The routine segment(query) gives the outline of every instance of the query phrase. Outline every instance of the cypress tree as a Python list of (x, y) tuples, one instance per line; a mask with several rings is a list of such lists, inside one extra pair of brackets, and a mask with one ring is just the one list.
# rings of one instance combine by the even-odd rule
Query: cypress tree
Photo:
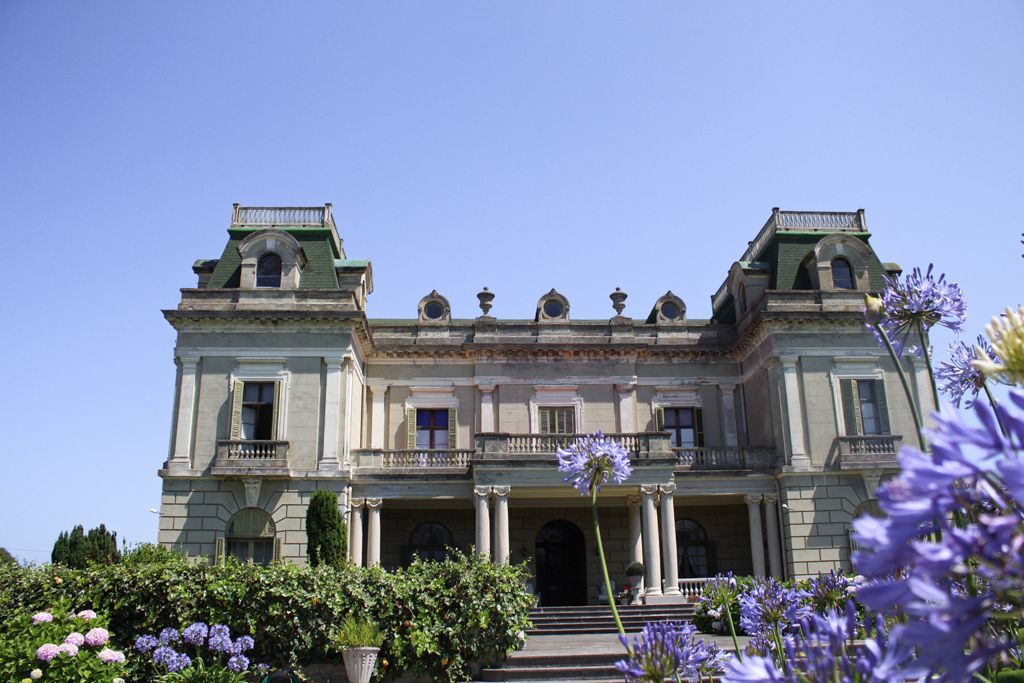
[(16, 560), (11, 553), (4, 548), (0, 546), (0, 566), (11, 565), (16, 565), (17, 561)]
[(325, 565), (340, 568), (345, 564), (347, 553), (347, 528), (338, 508), (337, 494), (326, 490), (317, 490), (312, 495), (307, 512), (306, 528), (307, 536), (307, 558), (310, 566)]
[(71, 532), (61, 532), (54, 544), (51, 556), (51, 562), (74, 568), (84, 568), (90, 563), (113, 564), (120, 560), (116, 542), (116, 533), (108, 531), (105, 525), (101, 524), (97, 527), (92, 529), (86, 534), (82, 525), (75, 526)]

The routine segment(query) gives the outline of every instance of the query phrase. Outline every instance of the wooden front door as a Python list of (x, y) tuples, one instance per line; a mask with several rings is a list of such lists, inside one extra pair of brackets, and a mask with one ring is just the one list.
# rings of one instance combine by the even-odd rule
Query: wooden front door
[(583, 534), (576, 525), (564, 520), (555, 520), (547, 524), (538, 532), (535, 551), (538, 589), (540, 594), (540, 606), (548, 606), (586, 605), (587, 601), (587, 588), (585, 542)]

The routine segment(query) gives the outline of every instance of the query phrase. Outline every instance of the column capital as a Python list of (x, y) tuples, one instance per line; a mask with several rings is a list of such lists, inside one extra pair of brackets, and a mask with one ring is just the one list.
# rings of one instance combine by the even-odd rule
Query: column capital
[(626, 499), (627, 508), (632, 509), (639, 509), (641, 501), (638, 496), (628, 496)]
[(503, 486), (496, 486), (492, 487), (493, 492), (496, 498), (507, 498), (510, 493), (511, 487), (507, 485)]
[(328, 368), (335, 369), (341, 369), (346, 357), (341, 356), (326, 356), (322, 358), (324, 363)]
[(769, 504), (775, 504), (778, 500), (778, 495), (774, 493), (767, 493), (763, 495), (763, 499), (764, 503)]
[(489, 394), (493, 393), (496, 389), (496, 384), (492, 382), (486, 382), (482, 383), (479, 383), (476, 385), (479, 391), (484, 394)]
[(757, 505), (761, 503), (762, 497), (761, 493), (756, 495), (748, 495), (744, 496), (745, 503), (749, 506)]
[(628, 383), (618, 383), (614, 385), (616, 390), (620, 394), (629, 396), (627, 395), (631, 394), (635, 390), (636, 386), (636, 382), (630, 382)]
[(720, 383), (718, 386), (720, 391), (724, 394), (734, 394), (736, 389), (738, 385), (735, 383)]
[(794, 355), (786, 355), (784, 356), (779, 356), (778, 360), (784, 370), (795, 370), (799, 357)]
[(181, 364), (183, 369), (186, 369), (194, 371), (197, 367), (201, 357), (189, 355), (187, 356), (178, 356), (177, 359)]
[(366, 498), (365, 503), (367, 507), (372, 510), (376, 509), (380, 509), (382, 506), (382, 498)]
[(489, 499), (492, 492), (492, 487), (488, 486), (475, 486), (474, 489), (474, 496), (478, 498)]
[(645, 484), (640, 486), (641, 493), (645, 496), (655, 496), (658, 492), (658, 484)]
[(676, 485), (674, 482), (670, 482), (670, 483), (658, 485), (658, 490), (662, 496), (669, 496), (674, 495), (676, 489)]
[(363, 508), (366, 503), (366, 499), (353, 497), (350, 501), (350, 508), (354, 510)]

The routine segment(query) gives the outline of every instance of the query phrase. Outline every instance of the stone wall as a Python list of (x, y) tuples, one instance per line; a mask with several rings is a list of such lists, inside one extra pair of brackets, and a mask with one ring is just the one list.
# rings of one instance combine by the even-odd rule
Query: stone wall
[(849, 530), (857, 507), (868, 498), (862, 479), (859, 475), (812, 474), (800, 476), (787, 476), (782, 479), (782, 509), (784, 550), (790, 578), (806, 578), (834, 570), (851, 571)]

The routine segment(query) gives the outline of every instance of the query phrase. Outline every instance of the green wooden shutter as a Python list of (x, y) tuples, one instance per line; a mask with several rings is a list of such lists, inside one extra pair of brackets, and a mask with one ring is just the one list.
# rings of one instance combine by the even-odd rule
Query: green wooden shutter
[(273, 550), (272, 561), (276, 562), (281, 560), (282, 539), (279, 537), (275, 537), (273, 540)]
[(417, 411), (413, 408), (409, 408), (407, 411), (407, 448), (412, 449), (416, 448), (416, 425)]
[(840, 386), (846, 434), (852, 436), (859, 434), (861, 430), (858, 428), (860, 420), (859, 415), (858, 396), (855, 385), (855, 380), (844, 379), (840, 381)]
[(226, 552), (225, 551), (225, 539), (222, 535), (215, 538), (215, 563), (221, 563), (225, 561)]
[(694, 410), (695, 447), (702, 447), (704, 444), (704, 436), (702, 412), (702, 408), (694, 408)]
[(880, 380), (874, 380), (876, 401), (879, 418), (880, 430), (882, 434), (889, 434), (891, 433), (884, 382)]
[(661, 432), (665, 431), (665, 412), (664, 407), (659, 406), (655, 408), (655, 424), (657, 432)]
[[(241, 422), (242, 404), (244, 389), (244, 382), (236, 380), (233, 384), (230, 430), (230, 439), (236, 440), (241, 438)], [(182, 420), (182, 415), (178, 417)]]
[(453, 449), (457, 448), (456, 440), (457, 438), (457, 408), (448, 408), (448, 448)]
[(281, 393), (283, 384), (279, 379), (273, 383), (274, 389), (274, 399), (272, 419), (272, 425), (271, 440), (277, 440), (281, 438), (278, 433), (279, 429), (279, 411), (283, 398)]
[(539, 426), (538, 433), (543, 434), (547, 434), (552, 433), (550, 422), (551, 411), (544, 408), (539, 408), (538, 410)]

